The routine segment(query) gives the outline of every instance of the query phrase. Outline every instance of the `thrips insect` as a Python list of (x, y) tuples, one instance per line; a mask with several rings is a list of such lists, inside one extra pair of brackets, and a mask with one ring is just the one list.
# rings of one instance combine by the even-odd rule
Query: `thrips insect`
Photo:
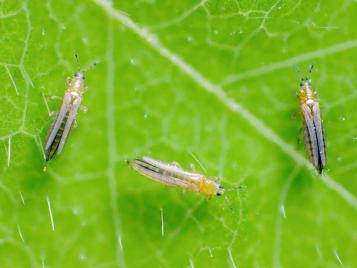
[(131, 160), (127, 161), (130, 166), (136, 171), (140, 174), (148, 178), (161, 183), (169, 186), (180, 187), (195, 192), (199, 192), (208, 197), (215, 196), (213, 195), (221, 196), (224, 192), (224, 187), (220, 185), (216, 182), (207, 178), (203, 175), (198, 173), (185, 171), (181, 167), (176, 164), (172, 164), (166, 163), (153, 159), (149, 157), (142, 157), (144, 158)]
[(67, 79), (66, 85), (67, 86), (60, 110), (56, 115), (54, 120), (51, 126), (48, 131), (46, 138), (45, 153), (45, 157), (46, 161), (50, 160), (54, 155), (55, 153), (60, 154), (63, 149), (64, 145), (66, 141), (70, 131), (73, 126), (77, 112), (81, 104), (83, 94), (87, 89), (84, 83), (85, 79), (85, 72), (97, 64), (97, 62), (93, 63), (85, 69), (81, 71), (79, 64), (78, 56), (79, 55), (75, 54), (78, 70), (74, 75), (72, 79)]
[(322, 124), (320, 113), (319, 103), (317, 97), (317, 92), (313, 90), (311, 82), (311, 73), (313, 68), (312, 64), (308, 72), (310, 76), (304, 78), (298, 68), (294, 67), (295, 71), (296, 71), (300, 74), (301, 78), (300, 88), (297, 94), (300, 101), (300, 108), (303, 121), (304, 137), (304, 141), (307, 153), (311, 162), (320, 174), (321, 174), (326, 164), (326, 146), (325, 141), (324, 130)]

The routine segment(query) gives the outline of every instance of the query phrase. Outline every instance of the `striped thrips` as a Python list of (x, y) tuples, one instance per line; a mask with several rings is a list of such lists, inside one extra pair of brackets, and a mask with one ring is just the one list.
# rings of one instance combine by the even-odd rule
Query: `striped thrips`
[[(312, 64), (309, 71), (309, 76), (305, 78), (301, 75), (301, 79), (300, 88), (297, 94), (300, 104), (300, 109), (303, 122), (304, 137), (304, 141), (307, 153), (310, 161), (315, 167), (319, 174), (321, 174), (326, 165), (326, 147), (324, 131), (321, 118), (319, 103), (317, 96), (317, 92), (313, 89), (311, 81), (311, 72), (313, 68)], [(295, 68), (296, 71), (301, 74), (299, 70)]]
[(47, 133), (45, 147), (45, 160), (47, 161), (51, 159), (56, 153), (60, 154), (62, 151), (76, 118), (77, 112), (82, 102), (83, 93), (87, 90), (87, 88), (84, 83), (85, 79), (85, 72), (89, 69), (97, 64), (97, 62), (93, 63), (85, 69), (81, 70), (79, 66), (78, 56), (75, 54), (78, 70), (74, 75), (72, 79), (67, 79), (66, 84), (67, 88), (65, 92), (60, 110), (57, 113), (54, 120), (49, 129)]

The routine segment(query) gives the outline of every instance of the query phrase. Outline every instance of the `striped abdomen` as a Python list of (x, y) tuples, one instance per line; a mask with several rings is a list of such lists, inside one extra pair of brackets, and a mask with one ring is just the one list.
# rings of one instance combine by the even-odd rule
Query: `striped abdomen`
[(304, 118), (304, 138), (306, 149), (309, 159), (316, 169), (321, 174), (326, 164), (326, 146), (323, 128), (321, 121), (319, 107), (318, 103), (314, 102), (311, 106), (311, 108), (307, 105), (302, 105), (302, 109)]
[[(68, 119), (68, 115), (69, 113), (67, 112), (59, 128), (53, 141), (50, 146), (46, 151), (45, 153), (46, 161), (50, 160), (55, 154), (56, 153), (60, 142), (62, 137), (65, 126)], [(57, 120), (58, 116), (58, 114), (57, 114), (54, 121), (51, 126), (47, 135), (48, 137), (53, 130), (54, 125)]]

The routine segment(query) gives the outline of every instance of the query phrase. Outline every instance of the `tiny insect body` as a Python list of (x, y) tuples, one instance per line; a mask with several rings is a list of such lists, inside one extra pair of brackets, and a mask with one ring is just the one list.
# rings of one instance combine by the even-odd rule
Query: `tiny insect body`
[[(326, 164), (326, 147), (325, 140), (324, 131), (321, 119), (319, 104), (317, 96), (317, 92), (312, 88), (311, 79), (311, 72), (313, 68), (312, 64), (309, 71), (309, 77), (304, 78), (302, 75), (301, 78), (300, 88), (297, 94), (300, 102), (300, 109), (303, 121), (304, 141), (307, 153), (310, 161), (315, 167), (319, 174), (321, 174)], [(298, 69), (296, 70), (301, 74)]]
[(176, 164), (172, 164), (166, 163), (153, 159), (149, 157), (142, 157), (144, 158), (131, 160), (127, 161), (130, 166), (136, 171), (140, 174), (148, 178), (166, 185), (171, 186), (184, 188), (189, 190), (193, 192), (197, 192), (201, 193), (207, 197), (211, 197), (216, 195), (219, 196), (224, 193), (224, 187), (220, 185), (216, 182), (207, 178), (203, 175), (198, 173), (193, 172), (189, 172), (184, 170)]
[(65, 144), (71, 129), (75, 121), (76, 115), (82, 101), (83, 94), (87, 89), (84, 82), (85, 80), (85, 73), (88, 69), (97, 64), (96, 62), (90, 66), (86, 69), (81, 71), (79, 67), (78, 58), (77, 54), (75, 55), (78, 67), (78, 71), (74, 75), (72, 79), (68, 79), (66, 84), (67, 88), (64, 95), (61, 108), (57, 113), (53, 122), (49, 129), (46, 137), (45, 152), (45, 157), (46, 161), (50, 160), (56, 153), (60, 154)]

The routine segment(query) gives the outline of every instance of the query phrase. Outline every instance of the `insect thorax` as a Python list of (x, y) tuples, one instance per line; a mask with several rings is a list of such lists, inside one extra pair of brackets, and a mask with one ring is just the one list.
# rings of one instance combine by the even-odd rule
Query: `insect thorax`
[(76, 77), (72, 79), (68, 87), (68, 90), (66, 91), (70, 92), (73, 97), (77, 97), (82, 95), (84, 91), (84, 80), (82, 78), (78, 78)]
[(299, 94), (299, 98), (301, 103), (305, 103), (310, 104), (316, 101), (317, 97), (315, 91), (312, 89), (311, 84), (307, 83), (306, 83), (302, 86), (300, 87)]
[(206, 178), (202, 178), (199, 182), (198, 188), (199, 186), (199, 192), (200, 192), (207, 196), (212, 196), (216, 195), (218, 189), (218, 185), (213, 181), (207, 180)]

